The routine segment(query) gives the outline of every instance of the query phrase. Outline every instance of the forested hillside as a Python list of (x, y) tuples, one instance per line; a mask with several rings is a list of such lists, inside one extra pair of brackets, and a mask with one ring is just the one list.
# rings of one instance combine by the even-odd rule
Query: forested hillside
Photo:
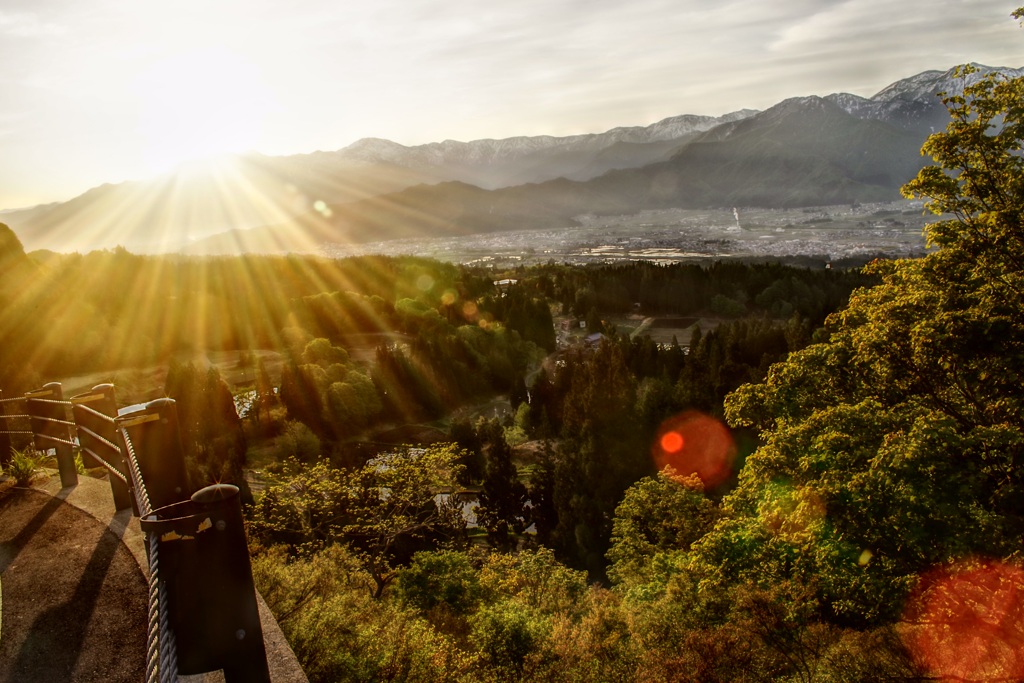
[[(799, 325), (718, 328), (730, 342), (715, 351), (705, 336), (691, 344), (689, 354), (613, 339), (565, 355), (554, 377), (537, 376), (518, 427), (553, 436), (525, 490), (516, 488), (500, 433), (485, 427), (458, 438), (465, 451), (427, 450), (354, 475), (303, 472), (289, 487), (271, 490), (254, 509), (254, 533), (273, 547), (256, 560), (260, 580), (315, 680), (844, 680), (1018, 680), (1024, 677), (1024, 571), (1021, 567), (1024, 415), (1020, 385), (1024, 243), (1020, 238), (1024, 81), (992, 78), (947, 101), (954, 121), (924, 149), (936, 161), (904, 189), (937, 213), (955, 217), (932, 225), (928, 236), (941, 249), (922, 260), (874, 264), (868, 271), (880, 284), (860, 289), (812, 340)], [(474, 448), (483, 454), (483, 504), (490, 551), (466, 541), (462, 521), (419, 496), (402, 509), (422, 510), (388, 532), (403, 548), (366, 540), (397, 519), (384, 500), (371, 511), (359, 505), (367, 476), (386, 487), (399, 467), (442, 475), (437, 484), (456, 485)], [(734, 483), (720, 476), (722, 462), (736, 464), (736, 441), (706, 413), (672, 412), (694, 406), (715, 413), (715, 397), (688, 395), (693, 373), (717, 366), (714, 354), (742, 346), (775, 348), (780, 361), (725, 398), (725, 416), (733, 427), (755, 430), (758, 446), (745, 460)], [(508, 554), (500, 551), (529, 518), (536, 524), (537, 541)], [(618, 300), (581, 287), (564, 304)], [(667, 413), (677, 415), (645, 433)]]

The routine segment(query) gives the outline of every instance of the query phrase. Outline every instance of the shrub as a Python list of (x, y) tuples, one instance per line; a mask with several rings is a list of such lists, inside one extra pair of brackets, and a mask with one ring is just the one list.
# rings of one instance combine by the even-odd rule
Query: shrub
[(30, 485), (33, 478), (40, 465), (40, 457), (37, 455), (27, 450), (20, 451), (14, 450), (8, 467), (8, 475), (12, 477), (18, 486), (26, 486)]
[(532, 608), (511, 600), (485, 607), (476, 614), (473, 620), (473, 639), (480, 651), (491, 665), (521, 674), (528, 656), (538, 651), (546, 638), (548, 627), (546, 621)]
[(284, 461), (290, 458), (295, 458), (302, 462), (309, 463), (314, 462), (321, 456), (321, 444), (319, 439), (304, 423), (292, 421), (288, 422), (282, 434), (275, 441), (276, 456), (279, 461)]
[(411, 564), (398, 572), (398, 592), (404, 602), (423, 611), (429, 610), (440, 604), (446, 605), (455, 613), (466, 613), (478, 600), (480, 591), (477, 571), (473, 566), (469, 556), (463, 552), (447, 550), (432, 552), (419, 552), (414, 555)]

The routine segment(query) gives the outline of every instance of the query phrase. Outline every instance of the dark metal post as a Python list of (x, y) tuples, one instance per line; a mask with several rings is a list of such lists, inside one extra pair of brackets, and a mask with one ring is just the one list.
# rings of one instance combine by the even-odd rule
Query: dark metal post
[[(130, 481), (130, 475), (123, 457), (123, 449), (117, 450), (111, 446), (122, 446), (121, 440), (113, 420), (117, 417), (117, 411), (114, 384), (101, 384), (96, 386), (89, 392), (77, 395), (71, 398), (73, 416), (78, 429), (79, 442), (82, 448), (83, 462), (92, 463), (95, 459), (86, 449), (98, 454), (124, 476), (125, 481), (112, 474), (108, 474), (116, 510), (132, 508), (132, 499), (127, 481)], [(86, 410), (91, 409), (111, 418), (107, 421)], [(101, 466), (97, 461), (94, 466)]]
[(179, 674), (194, 674), (223, 669), (226, 683), (271, 683), (244, 528), (238, 488), (227, 483), (202, 488), (187, 501), (156, 510), (141, 522), (144, 531), (159, 535), (160, 578), (166, 581), (171, 623), (174, 629)]
[(51, 449), (56, 450), (56, 457), (62, 488), (69, 488), (78, 485), (78, 477), (75, 465), (70, 426), (61, 422), (68, 422), (65, 407), (54, 403), (46, 403), (42, 401), (59, 401), (63, 400), (61, 383), (51, 382), (39, 389), (25, 394), (26, 399), (26, 411), (29, 415), (36, 449), (43, 451)]
[(116, 421), (117, 426), (125, 428), (131, 440), (152, 509), (156, 509), (188, 499), (191, 493), (188, 483), (183, 450), (179, 433), (175, 400), (162, 398), (150, 402), (140, 409), (120, 416)]
[[(12, 455), (11, 451), (12, 447), (11, 442), (10, 435), (5, 432), (11, 431), (10, 422), (4, 419), (0, 419), (0, 431), (5, 433), (0, 433), (0, 469), (6, 470), (11, 460)], [(5, 414), (5, 404), (0, 403), (0, 418)], [(3, 398), (3, 391), (0, 389), (0, 402)]]

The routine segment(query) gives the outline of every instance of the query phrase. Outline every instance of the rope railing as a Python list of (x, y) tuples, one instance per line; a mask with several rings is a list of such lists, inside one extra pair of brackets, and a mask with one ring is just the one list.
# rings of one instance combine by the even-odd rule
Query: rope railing
[[(0, 420), (5, 420), (9, 422), (17, 420), (27, 420), (31, 417), (27, 414), (4, 414), (3, 405), (24, 401), (24, 397), (15, 397), (17, 398), (0, 399)], [(0, 435), (5, 435), (10, 436), (14, 435), (23, 436), (30, 436), (34, 433), (29, 430), (5, 429), (0, 429)], [(4, 455), (0, 452), (0, 459)]]
[(91, 449), (83, 446), (82, 451), (89, 454), (101, 464), (101, 466), (105, 467), (110, 475), (115, 477), (129, 487), (131, 484), (124, 475), (115, 467), (109, 463), (100, 455)]
[(84, 412), (100, 420), (107, 422), (112, 425), (116, 423), (116, 418), (105, 414), (94, 409), (82, 402), (72, 400), (72, 404), (76, 409)]
[[(229, 485), (212, 485), (190, 495), (174, 400), (159, 399), (119, 417), (112, 385), (99, 385), (90, 392), (64, 401), (60, 383), (51, 383), (21, 397), (0, 400), (0, 426), (19, 419), (28, 422), (32, 431), (0, 430), (0, 462), (11, 445), (8, 434), (31, 436), (37, 450), (55, 449), (62, 487), (76, 486), (78, 482), (74, 459), (75, 449), (107, 470), (117, 510), (137, 506), (148, 558), (146, 683), (174, 683), (180, 675), (222, 670), (226, 683), (271, 683), (237, 488)], [(5, 415), (5, 405), (20, 402), (26, 407), (16, 415)]]
[(73, 448), (78, 446), (78, 444), (71, 440), (51, 435), (34, 433), (37, 439), (44, 439), (59, 444), (71, 447)]
[[(146, 535), (149, 567), (147, 662), (146, 679), (147, 683), (173, 683), (177, 677), (177, 663), (173, 632), (170, 627), (166, 588), (159, 578), (159, 540), (156, 532), (151, 532)], [(124, 440), (127, 462), (141, 517), (146, 518), (152, 515), (152, 508), (148, 492), (143, 481), (141, 472), (127, 428), (122, 426), (120, 432)]]
[(60, 399), (61, 400), (38, 398), (29, 394), (24, 400), (31, 400), (43, 404), (66, 406), (70, 406), (73, 405), (73, 401)]
[(5, 465), (11, 458), (11, 436), (31, 436), (33, 432), (23, 429), (17, 429), (18, 425), (11, 424), (18, 420), (26, 420), (30, 416), (23, 414), (6, 414), (6, 405), (25, 401), (23, 397), (17, 397), (4, 399), (0, 391), (0, 466)]
[(34, 418), (48, 423), (64, 425), (70, 427), (76, 427), (76, 423), (72, 421), (65, 420), (57, 418), (47, 417), (37, 417), (29, 416)]
[[(85, 426), (78, 423), (77, 430), (81, 433), (83, 433), (96, 440), (111, 450), (121, 455), (121, 448), (112, 442)], [(93, 457), (102, 460), (106, 459), (98, 455), (89, 448), (82, 446), (83, 450), (88, 450)]]

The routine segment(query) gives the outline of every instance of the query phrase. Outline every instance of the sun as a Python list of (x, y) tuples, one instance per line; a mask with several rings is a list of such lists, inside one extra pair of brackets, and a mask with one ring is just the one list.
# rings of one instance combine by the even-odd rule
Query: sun
[(255, 66), (230, 50), (219, 47), (208, 47), (174, 54), (153, 64), (138, 77), (133, 85), (138, 108), (138, 131), (143, 139), (142, 159), (151, 172), (157, 173), (169, 170), (184, 162), (253, 149), (259, 141), (265, 119), (272, 106), (272, 99)]

